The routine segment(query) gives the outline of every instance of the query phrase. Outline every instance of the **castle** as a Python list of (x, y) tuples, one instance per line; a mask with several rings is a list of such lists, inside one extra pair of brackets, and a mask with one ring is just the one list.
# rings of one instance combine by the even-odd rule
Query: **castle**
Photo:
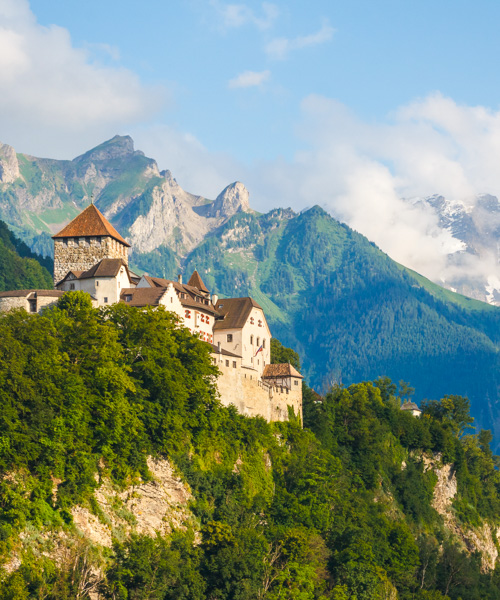
[(174, 281), (147, 275), (139, 276), (130, 270), (128, 264), (128, 250), (130, 246), (92, 203), (72, 221), (54, 236), (54, 290), (22, 290), (0, 293), (0, 310), (22, 307), (31, 312), (38, 312), (54, 303), (67, 291), (83, 291), (89, 293), (96, 307), (121, 302), (137, 307), (162, 306), (176, 314), (183, 325), (211, 346), (212, 359), (219, 369), (218, 388), (221, 401), (224, 405), (234, 404), (241, 413), (250, 416), (260, 415), (269, 421), (288, 420), (289, 408), (302, 418), (302, 376), (291, 364), (271, 364), (271, 335), (263, 309), (251, 297), (222, 299), (208, 290), (198, 272), (194, 271), (187, 283), (183, 283), (181, 275)]

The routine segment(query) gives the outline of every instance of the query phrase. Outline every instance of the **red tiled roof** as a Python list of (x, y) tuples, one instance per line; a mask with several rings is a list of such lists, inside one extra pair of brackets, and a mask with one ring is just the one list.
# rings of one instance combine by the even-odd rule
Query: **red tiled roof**
[(191, 277), (188, 282), (188, 285), (198, 289), (198, 290), (202, 292), (209, 293), (209, 291), (203, 282), (199, 274), (196, 269), (191, 276)]
[(223, 320), (217, 320), (213, 330), (238, 329), (243, 327), (247, 320), (252, 308), (258, 308), (262, 310), (259, 304), (249, 297), (240, 298), (219, 299), (215, 307), (218, 313), (224, 316)]
[(302, 375), (289, 363), (283, 363), (279, 364), (269, 364), (265, 366), (262, 378), (294, 377), (303, 379)]
[(100, 236), (109, 236), (117, 240), (128, 247), (130, 246), (95, 206), (92, 204), (81, 213), (60, 231), (60, 232), (53, 236), (53, 239), (69, 237)]

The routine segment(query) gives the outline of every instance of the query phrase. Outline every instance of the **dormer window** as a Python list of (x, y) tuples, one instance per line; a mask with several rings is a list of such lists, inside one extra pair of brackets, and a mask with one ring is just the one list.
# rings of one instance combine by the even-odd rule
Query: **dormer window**
[(124, 297), (125, 302), (130, 302), (132, 299), (132, 295), (130, 294), (126, 294)]

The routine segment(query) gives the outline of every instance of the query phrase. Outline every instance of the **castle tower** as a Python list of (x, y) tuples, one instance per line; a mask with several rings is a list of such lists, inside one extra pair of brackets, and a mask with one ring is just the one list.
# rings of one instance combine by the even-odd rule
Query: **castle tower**
[(128, 265), (128, 250), (130, 246), (92, 203), (72, 221), (53, 237), (54, 241), (54, 280), (55, 284), (65, 277), (69, 271), (81, 272), (86, 271), (104, 258), (122, 258)]

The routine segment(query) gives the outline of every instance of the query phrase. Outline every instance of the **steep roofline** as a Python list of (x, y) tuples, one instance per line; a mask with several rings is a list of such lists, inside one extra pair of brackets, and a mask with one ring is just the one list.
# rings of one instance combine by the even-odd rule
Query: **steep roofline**
[(60, 231), (56, 234), (52, 236), (52, 239), (57, 239), (69, 237), (80, 237), (109, 236), (130, 248), (130, 245), (116, 230), (107, 220), (94, 204), (91, 204)]

